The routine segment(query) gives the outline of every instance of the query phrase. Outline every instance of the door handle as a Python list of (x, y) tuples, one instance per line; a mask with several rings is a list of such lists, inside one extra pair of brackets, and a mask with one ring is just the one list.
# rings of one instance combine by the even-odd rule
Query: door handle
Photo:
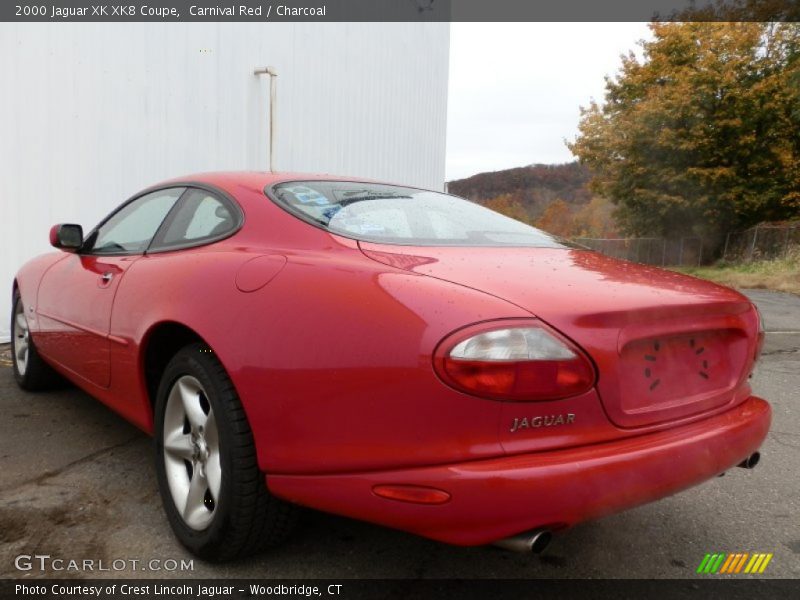
[(102, 282), (106, 284), (110, 283), (115, 275), (111, 272), (105, 272), (101, 277)]

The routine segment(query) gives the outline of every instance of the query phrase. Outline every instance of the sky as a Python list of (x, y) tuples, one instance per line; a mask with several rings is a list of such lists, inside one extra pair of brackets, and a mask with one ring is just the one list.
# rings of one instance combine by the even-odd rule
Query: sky
[(564, 140), (573, 140), (577, 134), (580, 106), (587, 106), (592, 98), (601, 102), (604, 95), (604, 77), (616, 73), (621, 64), (620, 55), (632, 50), (640, 54), (637, 41), (650, 36), (646, 23), (451, 23), (451, 32), (446, 177), (448, 181), (487, 171), (492, 171), (538, 163), (549, 164), (569, 162), (574, 159)]

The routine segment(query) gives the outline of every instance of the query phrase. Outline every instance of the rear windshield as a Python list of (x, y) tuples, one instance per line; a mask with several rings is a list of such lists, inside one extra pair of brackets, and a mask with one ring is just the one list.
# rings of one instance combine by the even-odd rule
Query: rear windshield
[(270, 196), (290, 212), (307, 221), (336, 234), (359, 240), (390, 244), (448, 246), (525, 246), (559, 248), (568, 247), (565, 241), (526, 224), (469, 201), (450, 195), (412, 188), (381, 184), (331, 181), (284, 182), (271, 188)]

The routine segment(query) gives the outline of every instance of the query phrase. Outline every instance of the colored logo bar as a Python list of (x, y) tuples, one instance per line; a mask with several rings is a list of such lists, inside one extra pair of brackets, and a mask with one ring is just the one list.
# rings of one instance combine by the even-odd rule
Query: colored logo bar
[(699, 574), (757, 574), (764, 573), (767, 566), (773, 557), (773, 553), (715, 553), (713, 554), (706, 554), (696, 571)]

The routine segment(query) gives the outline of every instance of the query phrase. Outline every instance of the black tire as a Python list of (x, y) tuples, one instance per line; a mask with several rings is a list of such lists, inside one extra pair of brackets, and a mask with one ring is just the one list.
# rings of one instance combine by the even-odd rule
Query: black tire
[[(252, 554), (266, 548), (278, 545), (288, 537), (296, 525), (299, 508), (275, 497), (267, 490), (264, 474), (259, 470), (252, 432), (234, 387), (221, 363), (203, 344), (193, 344), (184, 348), (175, 355), (165, 370), (158, 390), (155, 411), (156, 470), (161, 497), (169, 522), (178, 540), (189, 550), (200, 558), (211, 561), (225, 561)], [(165, 413), (169, 394), (177, 380), (187, 375), (195, 378), (201, 383), (217, 424), (221, 473), (221, 487), (210, 524), (204, 529), (199, 531), (188, 526), (176, 507), (167, 479), (164, 450)]]
[(63, 379), (42, 359), (37, 350), (34, 341), (33, 336), (29, 334), (28, 339), (27, 364), (21, 374), (15, 349), (15, 343), (18, 337), (24, 334), (18, 329), (16, 315), (19, 306), (24, 315), (24, 309), (19, 291), (15, 290), (13, 296), (10, 327), (12, 344), (11, 348), (13, 373), (17, 384), (23, 389), (29, 391), (40, 391), (50, 389), (63, 384)]

